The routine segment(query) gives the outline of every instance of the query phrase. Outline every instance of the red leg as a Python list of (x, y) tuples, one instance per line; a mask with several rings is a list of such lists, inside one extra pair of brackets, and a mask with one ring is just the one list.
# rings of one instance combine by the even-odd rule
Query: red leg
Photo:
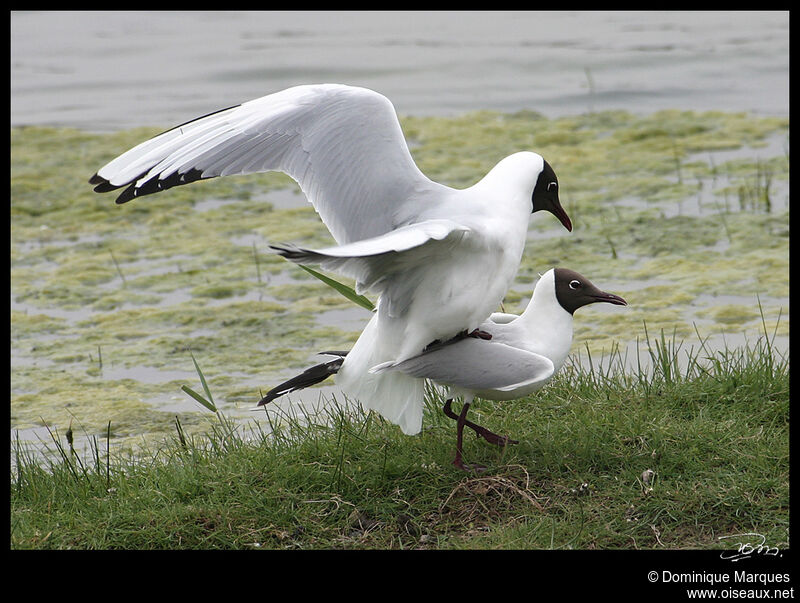
[[(505, 446), (508, 444), (517, 444), (519, 441), (511, 439), (507, 436), (500, 436), (483, 427), (465, 419), (464, 421), (464, 425), (474, 430), (478, 437), (482, 437), (488, 442), (500, 446)], [(452, 398), (447, 400), (443, 408), (443, 411), (445, 415), (455, 420), (459, 420), (459, 416), (454, 413), (451, 408)]]
[(465, 402), (462, 407), (462, 409), (457, 421), (457, 439), (456, 454), (453, 463), (459, 469), (467, 471), (472, 470), (480, 472), (486, 469), (486, 467), (482, 465), (476, 464), (464, 465), (462, 458), (463, 428), (466, 422), (466, 417), (470, 404), (469, 402)]

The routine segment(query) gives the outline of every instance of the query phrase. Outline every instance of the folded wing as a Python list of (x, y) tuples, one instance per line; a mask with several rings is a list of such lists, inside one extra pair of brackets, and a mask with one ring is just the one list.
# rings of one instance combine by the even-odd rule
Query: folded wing
[(394, 316), (402, 314), (410, 303), (419, 280), (439, 255), (450, 256), (470, 228), (451, 220), (437, 219), (401, 227), (386, 234), (344, 245), (317, 250), (307, 249), (288, 244), (269, 246), (285, 258), (300, 264), (318, 264), (324, 269), (334, 271), (355, 279), (357, 293), (370, 290), (378, 294), (387, 294), (384, 303), (388, 304), (387, 311)]
[(388, 362), (373, 368), (372, 371), (396, 370), (415, 377), (430, 379), (444, 385), (449, 385), (475, 391), (488, 390), (509, 391), (550, 378), (554, 373), (554, 365), (549, 359), (541, 355), (504, 344), (475, 338), (465, 338), (450, 344), (435, 347), (429, 351), (399, 363)]

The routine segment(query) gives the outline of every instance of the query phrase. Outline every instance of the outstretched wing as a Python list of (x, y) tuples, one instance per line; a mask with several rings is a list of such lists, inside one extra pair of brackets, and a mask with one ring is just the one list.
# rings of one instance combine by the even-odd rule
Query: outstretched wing
[(442, 187), (424, 176), (413, 161), (392, 104), (387, 98), (371, 90), (335, 84), (298, 86), (207, 115), (167, 131), (133, 148), (102, 167), (90, 180), (98, 193), (122, 189), (117, 204), (201, 179), (230, 175), (282, 170), (296, 180), (338, 243), (343, 244), (380, 235), (393, 229), (408, 211), (407, 205), (416, 203), (426, 191)]

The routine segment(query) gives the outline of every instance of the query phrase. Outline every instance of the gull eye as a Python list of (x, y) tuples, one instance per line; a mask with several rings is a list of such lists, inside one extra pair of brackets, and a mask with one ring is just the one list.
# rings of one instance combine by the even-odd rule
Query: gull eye
[(557, 189), (558, 187), (558, 183), (553, 181), (554, 182), (550, 182), (547, 186), (547, 190), (548, 192), (553, 188)]
[(575, 290), (581, 289), (581, 285), (580, 281), (576, 280), (572, 280), (569, 284), (570, 289)]

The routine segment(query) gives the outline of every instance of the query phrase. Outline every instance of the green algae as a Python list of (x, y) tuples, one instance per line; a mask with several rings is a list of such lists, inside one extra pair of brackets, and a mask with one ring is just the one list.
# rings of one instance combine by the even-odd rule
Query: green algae
[(700, 317), (708, 317), (719, 323), (741, 325), (749, 322), (757, 318), (759, 314), (757, 308), (741, 304), (728, 304), (724, 305), (701, 309), (697, 312)]
[[(285, 174), (263, 174), (203, 181), (117, 206), (112, 195), (95, 195), (86, 181), (105, 162), (163, 129), (147, 128), (102, 135), (67, 129), (27, 127), (11, 131), (12, 428), (24, 429), (42, 422), (62, 426), (77, 416), (89, 433), (102, 433), (110, 419), (118, 439), (174, 430), (174, 416), (147, 400), (185, 399), (178, 389), (193, 373), (191, 355), (198, 359), (224, 411), (252, 405), (264, 390), (304, 367), (319, 349), (348, 349), (359, 330), (318, 323), (317, 315), (353, 307), (346, 299), (272, 254), (265, 245), (273, 241), (325, 247), (333, 241), (313, 208), (298, 194), (296, 208), (279, 209), (270, 202), (270, 192), (298, 188)], [(401, 122), (420, 168), (432, 179), (461, 188), (473, 184), (500, 159), (514, 150), (530, 149), (542, 153), (558, 172), (562, 200), (576, 228), (567, 234), (550, 215), (534, 214), (518, 278), (504, 301), (506, 311), (522, 311), (539, 274), (556, 265), (576, 269), (604, 289), (623, 295), (630, 306), (601, 312), (587, 308), (576, 315), (574, 351), (606, 352), (616, 343), (643, 341), (644, 327), (688, 338), (719, 332), (757, 335), (764, 327), (788, 337), (788, 120), (714, 111), (673, 111), (641, 115), (612, 111), (550, 119), (529, 110), (508, 115), (484, 111), (452, 117), (404, 117)], [(162, 381), (110, 377), (115, 369), (134, 370), (142, 367), (165, 372)], [(202, 409), (197, 414), (181, 411), (182, 424), (202, 426)]]

